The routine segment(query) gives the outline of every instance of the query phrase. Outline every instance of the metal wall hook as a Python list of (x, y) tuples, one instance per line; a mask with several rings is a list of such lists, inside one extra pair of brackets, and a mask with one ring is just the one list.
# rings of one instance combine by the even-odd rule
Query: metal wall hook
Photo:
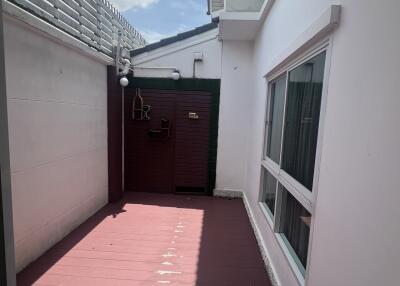
[(170, 120), (163, 118), (161, 120), (161, 127), (158, 129), (149, 129), (147, 133), (147, 136), (151, 139), (155, 139), (161, 141), (165, 141), (169, 140), (170, 136), (171, 136), (170, 132), (171, 128), (171, 124)]
[[(140, 88), (136, 88), (135, 91), (135, 96), (133, 100), (132, 111), (132, 119), (135, 120), (150, 120), (150, 116), (149, 114), (151, 110), (151, 106), (149, 105), (144, 105), (143, 97), (141, 96), (141, 92)], [(138, 112), (139, 116), (136, 116)]]

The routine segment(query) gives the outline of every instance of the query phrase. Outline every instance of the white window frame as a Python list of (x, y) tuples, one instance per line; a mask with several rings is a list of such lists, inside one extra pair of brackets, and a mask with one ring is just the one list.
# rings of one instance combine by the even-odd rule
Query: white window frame
[[(320, 163), (324, 125), (326, 109), (327, 95), (331, 57), (332, 37), (329, 35), (302, 53), (293, 60), (266, 78), (267, 82), (267, 102), (265, 110), (264, 131), (261, 164), (261, 174), (259, 198), (259, 205), (269, 224), (281, 249), (285, 255), (300, 285), (304, 285), (308, 277), (312, 242), (314, 229), (315, 211), (315, 207), (317, 198), (320, 167)], [(316, 56), (323, 52), (326, 53), (321, 101), (320, 114), (317, 141), (313, 181), (312, 191), (309, 190), (280, 168), (283, 151), (282, 146), (284, 138), (285, 122), (283, 122), (282, 131), (280, 160), (278, 164), (266, 156), (268, 137), (268, 128), (270, 128), (268, 122), (270, 114), (271, 84), (286, 75), (286, 83), (284, 105), (283, 118), (285, 118), (287, 94), (287, 90), (289, 78), (289, 72)], [(303, 271), (301, 270), (302, 266), (297, 257), (291, 248), (285, 240), (284, 234), (279, 232), (281, 209), (282, 192), (278, 192), (279, 184), (280, 184), (311, 214), (312, 218), (310, 228), (307, 265)], [(271, 212), (266, 204), (262, 202), (263, 194), (263, 169), (271, 173), (277, 180), (274, 216)]]

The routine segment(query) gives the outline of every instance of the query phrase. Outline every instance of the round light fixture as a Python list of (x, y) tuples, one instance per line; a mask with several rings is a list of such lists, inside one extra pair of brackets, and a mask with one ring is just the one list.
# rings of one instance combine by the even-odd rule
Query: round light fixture
[(124, 87), (128, 86), (129, 82), (129, 81), (125, 76), (121, 78), (120, 80), (120, 84), (123, 88)]
[(171, 76), (173, 80), (179, 80), (180, 78), (180, 73), (177, 71), (176, 71), (172, 73)]

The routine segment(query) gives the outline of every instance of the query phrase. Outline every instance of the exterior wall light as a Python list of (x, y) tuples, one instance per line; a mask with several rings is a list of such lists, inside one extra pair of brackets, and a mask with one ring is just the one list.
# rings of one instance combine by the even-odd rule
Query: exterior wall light
[(172, 72), (171, 76), (173, 80), (179, 80), (180, 78), (180, 73), (177, 71), (173, 71), (175, 72)]
[(129, 82), (129, 80), (124, 76), (125, 77), (121, 77), (120, 82), (121, 87), (124, 87), (128, 86)]

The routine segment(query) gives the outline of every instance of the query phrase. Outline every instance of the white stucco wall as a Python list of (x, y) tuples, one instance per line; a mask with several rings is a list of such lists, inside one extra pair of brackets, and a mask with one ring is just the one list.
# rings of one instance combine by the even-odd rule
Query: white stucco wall
[[(187, 78), (193, 78), (193, 67), (194, 53), (203, 53), (203, 62), (196, 62), (196, 78), (213, 79), (219, 79), (221, 76), (221, 43), (218, 39), (218, 29), (214, 29), (187, 39), (173, 43), (173, 44), (142, 54), (132, 58), (132, 62), (135, 66), (152, 67), (173, 67), (178, 69), (182, 77)], [(151, 69), (135, 69), (135, 76), (140, 77), (170, 77), (173, 70)]]
[[(253, 59), (254, 75), (252, 83), (254, 84), (254, 93), (251, 97), (251, 112), (249, 115), (251, 122), (251, 127), (249, 137), (247, 163), (247, 177), (245, 189), (248, 199), (252, 207), (253, 213), (260, 229), (272, 263), (277, 279), (282, 286), (291, 285), (298, 285), (298, 281), (278, 243), (270, 225), (266, 219), (258, 204), (260, 185), (261, 159), (262, 151), (264, 140), (264, 123), (266, 110), (267, 82), (264, 77), (266, 73), (272, 69), (276, 63), (276, 61), (298, 38), (305, 30), (313, 24), (316, 19), (330, 7), (332, 1), (328, 0), (321, 0), (309, 1), (306, 6), (303, 1), (282, 0), (276, 1), (261, 28), (254, 42), (254, 54)], [(304, 17), (305, 12), (308, 16)]]
[(5, 50), (11, 163), (14, 226), (16, 261), (17, 270), (20, 270), (71, 231), (107, 202), (108, 177), (107, 170), (107, 93), (106, 66), (50, 39), (28, 27), (7, 17), (5, 23)]
[(247, 151), (247, 143), (250, 126), (250, 120), (249, 116), (251, 112), (250, 98), (253, 93), (252, 77), (253, 79), (252, 58), (253, 43), (245, 41), (224, 41), (222, 49), (222, 72), (220, 105), (218, 144), (217, 165), (216, 190), (244, 190), (245, 186)]
[(323, 146), (318, 197), (315, 216), (315, 232), (312, 246), (309, 285), (349, 285), (354, 286), (399, 285), (400, 253), (399, 239), (400, 235), (400, 200), (398, 167), (400, 160), (400, 135), (399, 131), (400, 115), (400, 80), (400, 56), (399, 16), (400, 2), (396, 0), (378, 1), (343, 1), (342, 21), (339, 28), (334, 35)]
[[(399, 90), (400, 39), (398, 35), (400, 2), (392, 0), (382, 2), (370, 0), (337, 1), (325, 0), (302, 1), (280, 0), (273, 5), (254, 42), (252, 67), (253, 73), (250, 84), (254, 86), (252, 93), (247, 95), (249, 111), (245, 115), (249, 117), (247, 133), (239, 129), (231, 136), (238, 140), (247, 136), (247, 159), (241, 163), (246, 165), (245, 191), (264, 241), (267, 246), (270, 260), (281, 286), (299, 285), (272, 231), (258, 205), (261, 160), (266, 103), (267, 85), (264, 75), (273, 67), (277, 59), (332, 4), (341, 4), (343, 8), (340, 25), (333, 35), (331, 64), (328, 88), (318, 192), (314, 216), (314, 230), (311, 247), (309, 274), (305, 285), (312, 286), (347, 285), (351, 286), (380, 285), (398, 285), (397, 269), (400, 269), (400, 248), (398, 242), (400, 227), (398, 220), (400, 216), (397, 167), (400, 160), (400, 134), (398, 130), (400, 101)], [(233, 55), (231, 60), (223, 61), (222, 86), (235, 84), (237, 78), (224, 72), (225, 64), (237, 59)], [(239, 145), (231, 149), (232, 154), (242, 154), (244, 145)], [(241, 90), (230, 89), (230, 97), (235, 98), (242, 94)], [(235, 122), (235, 117), (233, 113), (224, 120)], [(226, 90), (222, 89), (221, 99), (226, 97)], [(243, 102), (239, 101), (235, 104), (237, 109)], [(221, 108), (226, 108), (221, 100)], [(235, 45), (242, 44), (238, 40)]]

